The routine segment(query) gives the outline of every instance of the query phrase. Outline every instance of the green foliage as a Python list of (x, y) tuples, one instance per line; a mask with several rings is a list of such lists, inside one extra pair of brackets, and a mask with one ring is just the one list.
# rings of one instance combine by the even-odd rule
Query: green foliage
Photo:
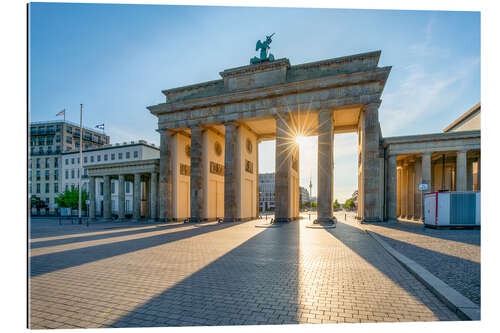
[[(78, 188), (75, 188), (71, 190), (65, 190), (65, 192), (59, 195), (56, 199), (57, 205), (60, 207), (74, 209), (72, 210), (78, 209)], [(85, 202), (88, 198), (88, 193), (84, 190), (83, 189), (81, 193), (82, 201), (82, 210), (87, 210), (87, 206)]]
[(35, 208), (39, 209), (42, 208), (46, 208), (47, 206), (45, 202), (41, 200), (38, 196), (34, 195), (32, 195), (30, 200), (30, 204), (31, 208)]
[(340, 205), (337, 199), (336, 199), (333, 204), (334, 209), (339, 209), (340, 207)]
[(345, 207), (346, 209), (350, 209), (355, 208), (355, 204), (353, 200), (352, 199), (348, 199), (345, 203)]

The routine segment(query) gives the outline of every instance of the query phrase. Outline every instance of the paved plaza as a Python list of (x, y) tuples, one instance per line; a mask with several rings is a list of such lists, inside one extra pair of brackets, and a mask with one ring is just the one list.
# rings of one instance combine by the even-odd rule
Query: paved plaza
[(402, 222), (396, 223), (363, 224), (363, 227), (374, 232), (397, 251), (418, 263), (444, 282), (478, 305), (480, 305), (480, 271), (481, 267), (480, 260), (480, 230), (462, 229), (454, 230), (425, 228), (422, 223), (400, 221)]
[(242, 223), (166, 224), (136, 226), (111, 224), (92, 225), (88, 228), (80, 225), (60, 225), (56, 222), (35, 221), (31, 222), (30, 251), (30, 312), (29, 323), (31, 328), (114, 327), (321, 323), (460, 320), (450, 310), (388, 254), (374, 239), (354, 224), (339, 222), (336, 229), (306, 229), (308, 221), (292, 222), (277, 228), (256, 228), (257, 220)]

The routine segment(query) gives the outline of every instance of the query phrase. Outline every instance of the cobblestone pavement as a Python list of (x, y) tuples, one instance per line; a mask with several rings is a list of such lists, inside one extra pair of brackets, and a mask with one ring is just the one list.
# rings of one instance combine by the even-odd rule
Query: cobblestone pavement
[(46, 228), (38, 236), (34, 231), (30, 240), (30, 328), (36, 328), (222, 325), (317, 323), (459, 320), (456, 316), (429, 291), (400, 265), (364, 231), (345, 223), (339, 223), (336, 229), (305, 229), (306, 221), (289, 223), (278, 228), (256, 228), (257, 220), (243, 223), (217, 225), (213, 223), (198, 225), (172, 224), (113, 229), (100, 229), (69, 226), (65, 235), (62, 226), (52, 233)]
[(376, 233), (392, 247), (397, 251), (418, 263), (444, 282), (480, 306), (480, 230), (471, 230), (457, 229), (453, 230), (425, 228), (422, 223), (408, 222), (391, 222), (379, 224), (363, 224), (363, 227)]

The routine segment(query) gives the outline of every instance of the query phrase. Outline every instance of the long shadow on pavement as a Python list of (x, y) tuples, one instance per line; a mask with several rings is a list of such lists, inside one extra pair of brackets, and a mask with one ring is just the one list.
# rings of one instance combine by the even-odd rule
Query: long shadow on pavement
[(133, 310), (110, 325), (112, 327), (177, 326), (221, 325), (291, 324), (299, 322), (296, 316), (298, 309), (299, 223), (291, 223), (278, 228), (266, 229), (177, 284)]
[(392, 222), (374, 223), (373, 225), (378, 227), (397, 230), (403, 231), (436, 238), (468, 244), (480, 246), (480, 230), (460, 229), (455, 229), (451, 230), (447, 229), (434, 229), (425, 227), (423, 223), (401, 221), (396, 222)]
[(371, 231), (375, 233), (397, 251), (421, 265), (437, 277), (468, 298), (476, 304), (480, 305), (480, 289), (481, 283), (480, 279), (481, 267), (480, 263), (455, 256), (427, 249), (383, 235), (374, 231)]
[[(32, 241), (29, 245), (30, 249), (33, 249), (46, 247), (55, 246), (88, 241), (105, 239), (109, 238), (140, 234), (143, 233), (155, 232), (163, 230), (168, 230), (181, 227), (187, 227), (189, 224), (176, 224), (174, 225), (167, 225), (155, 226), (144, 229), (149, 226), (146, 225), (134, 227), (135, 226), (124, 226), (122, 230), (114, 232), (108, 232), (99, 234), (83, 236), (79, 236), (43, 241)], [(90, 230), (87, 232), (101, 232), (106, 230), (99, 229), (101, 230)], [(133, 231), (129, 229), (134, 228)]]
[(196, 228), (169, 233), (164, 233), (148, 237), (92, 246), (71, 250), (35, 256), (29, 258), (30, 266), (30, 276), (35, 277), (39, 275), (88, 263), (152, 247), (196, 236), (205, 233), (224, 229), (237, 225), (233, 223), (216, 225), (207, 225)]
[(428, 300), (422, 297), (421, 288), (427, 288), (412, 276), (373, 239), (364, 231), (345, 223), (338, 221), (336, 229), (326, 229), (332, 236), (336, 238), (387, 277), (408, 293), (425, 305), (441, 320), (450, 320), (440, 309), (436, 308), (433, 304), (429, 304)]

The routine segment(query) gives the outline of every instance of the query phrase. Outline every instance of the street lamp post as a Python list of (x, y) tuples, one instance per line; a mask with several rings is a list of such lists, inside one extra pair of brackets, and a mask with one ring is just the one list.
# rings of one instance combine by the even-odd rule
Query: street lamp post
[(78, 188), (79, 192), (78, 196), (79, 224), (82, 224), (82, 203), (81, 190), (82, 182), (81, 184), (82, 176), (82, 165), (83, 161), (82, 154), (83, 139), (82, 118), (83, 104), (80, 104), (81, 108), (80, 109), (80, 146), (79, 153), (80, 151), (79, 158), (80, 162), (79, 169), (79, 184)]

